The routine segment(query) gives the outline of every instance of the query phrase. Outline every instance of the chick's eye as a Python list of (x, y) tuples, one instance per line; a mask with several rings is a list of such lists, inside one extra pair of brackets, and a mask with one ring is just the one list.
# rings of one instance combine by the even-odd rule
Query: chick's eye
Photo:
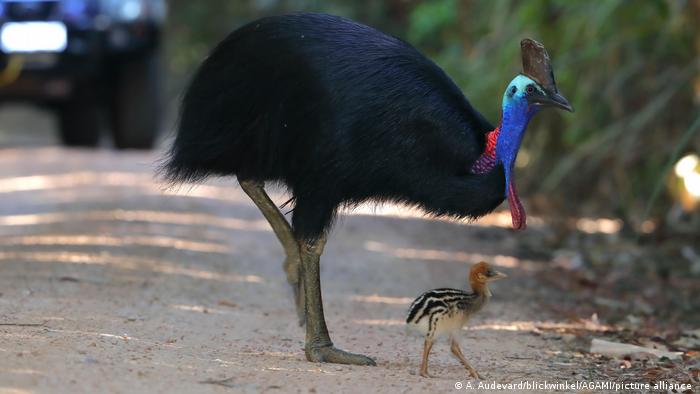
[(527, 93), (533, 93), (534, 91), (534, 89), (532, 85), (527, 86), (527, 90), (526, 88)]

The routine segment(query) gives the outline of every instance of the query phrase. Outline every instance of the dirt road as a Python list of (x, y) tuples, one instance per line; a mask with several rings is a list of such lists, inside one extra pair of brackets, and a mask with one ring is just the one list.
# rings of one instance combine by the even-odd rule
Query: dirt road
[(483, 259), (497, 265), (511, 277), (494, 285), (494, 300), (464, 333), (463, 348), (468, 359), (491, 382), (574, 379), (580, 369), (562, 339), (538, 334), (535, 326), (551, 319), (532, 298), (541, 292), (535, 277), (548, 263), (532, 252), (543, 229), (533, 219), (527, 237), (508, 231), (509, 215), (494, 215), (477, 225), (431, 220), (404, 209), (389, 206), (379, 209), (365, 208), (352, 215), (344, 215), (332, 235), (322, 262), (322, 277), (326, 314), (333, 339), (338, 346), (375, 357), (378, 367), (358, 367), (307, 363), (303, 353), (303, 331), (298, 325), (281, 265), (282, 251), (266, 222), (232, 180), (217, 181), (192, 189), (164, 192), (152, 175), (157, 153), (117, 153), (107, 150), (66, 150), (55, 146), (0, 149), (0, 393), (10, 393), (271, 392), (451, 392), (457, 380), (467, 385), (468, 375), (451, 355), (445, 342), (435, 346), (430, 371), (440, 378), (426, 380), (417, 376), (422, 339), (406, 332), (403, 321), (407, 304), (422, 291), (442, 286), (465, 287), (469, 265)]

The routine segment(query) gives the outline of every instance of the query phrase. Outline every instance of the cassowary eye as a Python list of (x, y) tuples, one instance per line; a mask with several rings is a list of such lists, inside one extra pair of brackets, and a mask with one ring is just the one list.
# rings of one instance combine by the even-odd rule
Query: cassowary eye
[(527, 93), (533, 93), (534, 91), (534, 89), (532, 85), (527, 86), (527, 90), (526, 88)]
[(511, 91), (511, 95), (516, 93), (517, 89), (517, 87), (516, 86), (512, 86)]

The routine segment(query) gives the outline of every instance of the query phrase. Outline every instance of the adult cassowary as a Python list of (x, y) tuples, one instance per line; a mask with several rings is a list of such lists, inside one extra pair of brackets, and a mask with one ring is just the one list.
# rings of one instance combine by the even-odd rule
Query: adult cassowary
[[(522, 41), (524, 72), (509, 82), (502, 100), (502, 121), (496, 128), (474, 109), (446, 73), (405, 41), (344, 18), (321, 14), (297, 14), (259, 19), (235, 31), (216, 47), (199, 68), (184, 95), (177, 134), (164, 168), (170, 182), (198, 181), (209, 176), (237, 176), (240, 185), (266, 217), (286, 251), (285, 270), (295, 292), (298, 311), (306, 327), (306, 358), (311, 361), (374, 365), (374, 361), (365, 356), (346, 352), (333, 347), (324, 318), (318, 265), (328, 231), (339, 206), (354, 205), (367, 200), (401, 202), (418, 206), (432, 215), (477, 218), (491, 211), (508, 198), (515, 229), (525, 228), (525, 214), (517, 196), (513, 176), (514, 161), (529, 120), (545, 105), (573, 111), (568, 101), (557, 92), (546, 51), (533, 40)], [(284, 184), (294, 197), (291, 226), (263, 189), (265, 181)]]

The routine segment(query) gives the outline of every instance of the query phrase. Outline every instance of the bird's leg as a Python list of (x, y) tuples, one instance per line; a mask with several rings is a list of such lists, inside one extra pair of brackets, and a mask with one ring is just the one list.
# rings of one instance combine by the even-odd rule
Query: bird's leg
[(302, 280), (305, 286), (306, 318), (306, 337), (305, 352), (308, 360), (314, 362), (323, 362), (360, 365), (377, 365), (372, 358), (343, 351), (334, 347), (328, 332), (324, 316), (320, 280), (320, 257), (323, 251), (326, 239), (325, 235), (318, 240), (310, 242), (301, 241), (300, 246), (302, 265)]
[(453, 337), (451, 340), (451, 350), (454, 355), (459, 359), (462, 364), (469, 372), (472, 377), (478, 379), (484, 379), (478, 373), (467, 361), (463, 355), (459, 346), (459, 344)]
[(424, 344), (420, 374), (423, 377), (428, 378), (432, 378), (435, 376), (428, 374), (428, 361), (430, 352), (434, 341), (430, 338), (426, 338)]
[(305, 308), (304, 285), (301, 276), (301, 260), (299, 246), (293, 234), (291, 226), (284, 216), (272, 201), (265, 191), (262, 182), (244, 180), (240, 180), (239, 183), (244, 191), (256, 205), (270, 224), (273, 230), (283, 247), (286, 255), (283, 265), (288, 281), (293, 288), (297, 312), (300, 325), (303, 325), (305, 321)]

